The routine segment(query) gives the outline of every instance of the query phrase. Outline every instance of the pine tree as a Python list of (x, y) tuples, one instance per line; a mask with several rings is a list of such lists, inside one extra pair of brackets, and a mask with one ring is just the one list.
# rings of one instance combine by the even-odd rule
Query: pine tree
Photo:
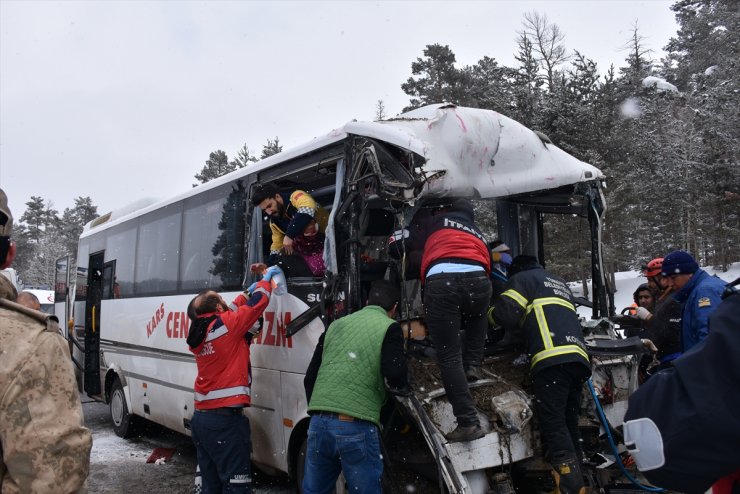
[[(206, 183), (214, 179), (236, 170), (237, 166), (232, 162), (230, 163), (225, 152), (221, 150), (216, 151), (211, 153), (202, 170), (193, 177), (201, 183), (201, 184)], [(195, 187), (200, 184), (193, 184), (193, 187)]]
[(411, 64), (412, 76), (400, 86), (404, 92), (411, 97), (410, 105), (404, 108), (404, 112), (429, 104), (447, 102), (459, 104), (462, 99), (464, 92), (462, 83), (464, 76), (462, 72), (455, 67), (456, 56), (447, 45), (431, 44), (423, 50), (424, 58), (419, 58)]
[(43, 199), (38, 196), (32, 196), (30, 201), (26, 203), (27, 209), (20, 218), (20, 221), (26, 223), (28, 230), (28, 236), (30, 243), (37, 244), (45, 231), (56, 226), (58, 211), (54, 209), (52, 203), (45, 204)]
[(97, 207), (93, 204), (92, 200), (89, 196), (85, 197), (80, 196), (74, 199), (74, 208), (65, 208), (60, 223), (58, 234), (60, 242), (64, 247), (65, 252), (75, 257), (80, 236), (86, 224), (97, 217)]
[(517, 42), (518, 51), (514, 58), (519, 62), (518, 68), (510, 69), (512, 81), (512, 91), (513, 105), (511, 117), (530, 127), (537, 127), (538, 110), (541, 103), (543, 79), (539, 74), (540, 67), (532, 52), (532, 43), (526, 35), (520, 35)]
[(259, 160), (254, 156), (252, 154), (245, 142), (245, 144), (239, 150), (236, 157), (231, 163), (234, 167), (234, 169), (239, 169), (244, 167), (251, 163), (257, 162)]
[(644, 37), (639, 33), (639, 29), (636, 21), (632, 28), (631, 36), (625, 46), (628, 51), (628, 55), (626, 59), (627, 66), (619, 69), (620, 76), (623, 85), (627, 94), (634, 94), (640, 91), (642, 80), (652, 73), (652, 62), (649, 57), (652, 51), (644, 46)]
[(376, 104), (375, 113), (375, 121), (381, 121), (385, 119), (386, 117), (385, 107), (383, 99), (379, 99)]
[(283, 146), (279, 142), (279, 138), (276, 136), (274, 140), (268, 138), (267, 142), (263, 147), (262, 152), (261, 159), (264, 159), (268, 157), (279, 153), (283, 151)]
[(475, 65), (466, 69), (467, 75), (464, 79), (468, 82), (469, 88), (464, 92), (468, 95), (464, 104), (479, 108), (490, 109), (506, 113), (510, 108), (512, 99), (509, 82), (507, 78), (509, 70), (499, 64), (495, 59), (486, 56)]

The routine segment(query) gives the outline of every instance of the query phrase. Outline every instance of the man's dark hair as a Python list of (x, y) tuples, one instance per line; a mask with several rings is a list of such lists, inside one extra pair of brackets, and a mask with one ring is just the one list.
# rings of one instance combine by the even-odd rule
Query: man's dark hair
[(377, 280), (372, 283), (368, 297), (368, 305), (378, 305), (388, 312), (396, 304), (400, 301), (400, 289), (396, 284), (383, 280)]
[(633, 299), (635, 303), (635, 304), (639, 304), (638, 299), (639, 301), (639, 294), (642, 292), (648, 292), (654, 300), (655, 294), (652, 289), (651, 289), (647, 283), (642, 283), (644, 284), (639, 285), (637, 289), (634, 291), (633, 295)]
[(271, 183), (258, 183), (253, 187), (252, 191), (252, 195), (251, 202), (253, 206), (259, 206), (265, 199), (269, 199), (275, 197), (275, 195), (279, 193), (279, 189), (275, 184)]
[(220, 303), (220, 299), (215, 292), (211, 295), (206, 295), (213, 292), (212, 290), (204, 290), (194, 297), (190, 302), (187, 308), (187, 314), (190, 320), (195, 320), (199, 315), (214, 312), (216, 312), (218, 303)]

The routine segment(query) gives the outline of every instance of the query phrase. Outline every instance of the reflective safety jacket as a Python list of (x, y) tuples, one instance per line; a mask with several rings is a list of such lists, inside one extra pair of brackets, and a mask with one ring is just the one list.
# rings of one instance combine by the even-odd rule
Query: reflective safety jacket
[(494, 307), (491, 314), (496, 323), (505, 327), (507, 331), (521, 327), (525, 334), (527, 349), (531, 364), (530, 371), (534, 374), (550, 366), (570, 362), (580, 362), (590, 370), (590, 361), (586, 352), (580, 324), (575, 308), (571, 291), (566, 283), (560, 278), (547, 272), (537, 264), (513, 275), (507, 283), (504, 291), (494, 303)]
[(195, 356), (198, 372), (194, 385), (196, 409), (209, 409), (233, 406), (246, 406), (250, 405), (251, 387), (251, 378), (250, 351), (246, 336), (248, 331), (258, 320), (269, 303), (269, 282), (260, 281), (248, 302), (243, 294), (238, 295), (233, 303), (237, 310), (218, 313), (211, 313), (200, 315), (199, 320), (212, 318), (204, 339), (196, 347), (188, 347)]

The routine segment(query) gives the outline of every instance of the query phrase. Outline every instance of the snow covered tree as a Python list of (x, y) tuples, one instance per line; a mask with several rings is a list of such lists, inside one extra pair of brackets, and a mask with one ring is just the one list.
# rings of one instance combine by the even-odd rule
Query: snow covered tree
[(510, 70), (512, 82), (511, 87), (512, 94), (511, 111), (511, 117), (530, 127), (534, 127), (537, 120), (539, 107), (541, 103), (543, 79), (539, 74), (539, 64), (534, 56), (531, 42), (527, 36), (520, 34), (517, 41), (518, 51), (515, 55), (515, 59), (519, 62), (519, 66)]
[(464, 104), (475, 107), (494, 110), (504, 113), (508, 112), (512, 99), (507, 78), (510, 71), (506, 68), (499, 65), (495, 59), (486, 56), (475, 65), (465, 69), (467, 76), (463, 79), (468, 85), (466, 100)]
[(85, 197), (80, 196), (74, 199), (74, 208), (65, 208), (59, 225), (58, 236), (66, 252), (74, 258), (76, 255), (79, 238), (86, 224), (97, 217), (97, 207), (93, 204), (92, 200), (89, 196)]
[(524, 14), (523, 29), (519, 34), (529, 39), (535, 59), (544, 70), (548, 88), (552, 90), (556, 81), (556, 75), (558, 67), (569, 59), (564, 43), (565, 35), (560, 29), (558, 25), (550, 22), (546, 14), (540, 14), (533, 11)]
[[(226, 154), (223, 150), (218, 150), (210, 153), (209, 157), (201, 171), (193, 177), (202, 184), (206, 183), (214, 179), (236, 170), (237, 166), (234, 162), (229, 162)], [(195, 187), (200, 184), (192, 184)]]
[(259, 160), (254, 156), (253, 156), (246, 143), (239, 150), (235, 159), (230, 163), (237, 169), (242, 168), (246, 166), (251, 163), (257, 162)]
[(456, 58), (449, 46), (437, 44), (427, 45), (423, 52), (425, 58), (419, 58), (411, 64), (412, 76), (400, 86), (404, 92), (411, 97), (410, 104), (403, 111), (408, 111), (429, 104), (447, 102), (459, 104), (463, 97), (464, 90), (461, 83), (464, 77), (462, 71), (455, 67)]
[(279, 142), (279, 138), (276, 136), (274, 140), (268, 138), (267, 142), (263, 147), (261, 157), (262, 160), (268, 157), (279, 153), (283, 151), (283, 146)]
[(97, 216), (97, 207), (93, 205), (91, 197), (77, 197), (73, 208), (66, 208), (61, 219), (50, 202), (45, 202), (41, 197), (32, 196), (31, 201), (26, 203), (27, 209), (21, 216), (18, 224), (14, 226), (14, 237), (18, 245), (18, 252), (14, 266), (28, 285), (54, 285), (55, 263), (57, 259), (69, 254), (74, 260), (80, 235), (85, 224)]

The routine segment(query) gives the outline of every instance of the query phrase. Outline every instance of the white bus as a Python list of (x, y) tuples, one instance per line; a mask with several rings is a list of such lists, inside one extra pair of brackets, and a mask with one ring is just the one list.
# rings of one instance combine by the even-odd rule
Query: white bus
[[(596, 168), (569, 155), (526, 127), (496, 112), (445, 105), (430, 105), (385, 121), (349, 123), (302, 146), (275, 155), (166, 200), (123, 213), (111, 212), (87, 224), (79, 240), (75, 290), (58, 289), (74, 298), (74, 330), (70, 333), (86, 394), (109, 403), (115, 432), (124, 437), (131, 435), (138, 419), (147, 419), (188, 435), (193, 409), (193, 385), (197, 368), (185, 341), (188, 331), (187, 304), (197, 292), (210, 288), (232, 297), (256, 280), (247, 267), (266, 258), (269, 250), (262, 237), (271, 235), (260, 210), (251, 206), (250, 193), (256, 182), (275, 183), (283, 192), (299, 189), (309, 192), (330, 214), (324, 255), (327, 272), (323, 278), (288, 277), (288, 294), (271, 297), (263, 330), (252, 344), (252, 405), (246, 412), (251, 420), (254, 463), (267, 472), (285, 472), (300, 478), (308, 419), (302, 379), (318, 339), (330, 320), (361, 308), (363, 288), (374, 279), (400, 277), (398, 267), (386, 254), (387, 237), (411, 217), (421, 198), (461, 196), (476, 199), (477, 211), (485, 207), (496, 220), (496, 234), (517, 253), (532, 253), (544, 260), (545, 215), (560, 212), (584, 222), (590, 256), (594, 317), (608, 315), (610, 308), (599, 243), (603, 211), (603, 174)], [(286, 326), (303, 315), (291, 328), (292, 336), (286, 335)]]

